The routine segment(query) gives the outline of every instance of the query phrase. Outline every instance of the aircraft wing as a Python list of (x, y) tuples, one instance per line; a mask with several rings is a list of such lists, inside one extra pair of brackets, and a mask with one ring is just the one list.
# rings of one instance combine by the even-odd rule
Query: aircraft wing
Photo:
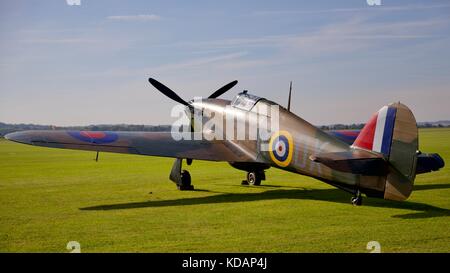
[(69, 131), (49, 130), (37, 131), (24, 131), (7, 134), (5, 138), (16, 142), (38, 146), (57, 148), (62, 148), (79, 150), (98, 151), (132, 154), (167, 157), (180, 158), (186, 158), (202, 160), (237, 162), (257, 162), (255, 151), (250, 151), (234, 142), (222, 140), (213, 141), (201, 140), (183, 140), (177, 141), (173, 139), (170, 132), (116, 132), (94, 131)]
[(331, 130), (327, 131), (324, 131), (331, 135), (348, 144), (348, 145), (352, 145), (356, 139), (360, 132), (360, 130)]

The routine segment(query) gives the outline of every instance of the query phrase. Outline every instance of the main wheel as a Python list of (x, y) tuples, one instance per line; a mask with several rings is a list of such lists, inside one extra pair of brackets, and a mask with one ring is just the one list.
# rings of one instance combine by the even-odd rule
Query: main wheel
[(190, 174), (187, 170), (183, 170), (181, 174), (181, 185), (178, 186), (180, 190), (193, 190), (194, 188), (191, 184), (191, 178)]
[(351, 198), (351, 201), (352, 205), (357, 206), (361, 206), (362, 204), (362, 197), (360, 196), (355, 196)]
[(250, 172), (248, 173), (247, 174), (247, 181), (249, 185), (256, 185), (256, 186), (261, 184), (261, 176), (259, 172)]

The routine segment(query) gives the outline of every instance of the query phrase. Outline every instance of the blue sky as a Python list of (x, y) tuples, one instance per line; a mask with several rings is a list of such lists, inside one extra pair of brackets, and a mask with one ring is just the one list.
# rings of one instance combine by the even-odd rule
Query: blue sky
[(160, 124), (171, 123), (170, 110), (175, 103), (157, 92), (146, 80), (151, 76), (163, 82), (187, 100), (197, 96), (207, 96), (222, 85), (236, 79), (240, 83), (223, 97), (230, 99), (243, 89), (286, 105), (289, 81), (293, 81), (293, 112), (315, 124), (366, 122), (373, 112), (390, 102), (400, 101), (411, 107), (418, 121), (450, 119), (450, 1), (382, 0), (382, 6), (368, 6), (365, 0), (330, 1), (147, 1), (81, 0), (81, 6), (68, 6), (66, 0), (32, 1), (0, 1), (0, 121), (12, 123), (33, 123), (63, 125), (81, 125), (106, 123)]

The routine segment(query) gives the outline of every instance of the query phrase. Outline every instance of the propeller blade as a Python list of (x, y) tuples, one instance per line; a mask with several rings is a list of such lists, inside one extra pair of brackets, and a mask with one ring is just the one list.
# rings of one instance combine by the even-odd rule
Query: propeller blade
[(220, 96), (235, 86), (238, 82), (236, 79), (235, 81), (233, 81), (220, 88), (208, 97), (209, 98), (216, 98)]
[(166, 86), (156, 80), (152, 78), (149, 78), (149, 82), (158, 90), (165, 95), (175, 101), (186, 106), (191, 107), (191, 105), (189, 104), (184, 100), (180, 97), (173, 91)]

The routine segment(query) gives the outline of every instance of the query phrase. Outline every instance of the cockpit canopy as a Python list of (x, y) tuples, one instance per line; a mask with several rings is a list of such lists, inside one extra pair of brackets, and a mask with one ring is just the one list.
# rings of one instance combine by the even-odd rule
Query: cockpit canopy
[(250, 94), (249, 95), (245, 89), (244, 91), (240, 93), (235, 97), (231, 103), (231, 106), (238, 108), (243, 110), (250, 111), (257, 102), (263, 98)]

